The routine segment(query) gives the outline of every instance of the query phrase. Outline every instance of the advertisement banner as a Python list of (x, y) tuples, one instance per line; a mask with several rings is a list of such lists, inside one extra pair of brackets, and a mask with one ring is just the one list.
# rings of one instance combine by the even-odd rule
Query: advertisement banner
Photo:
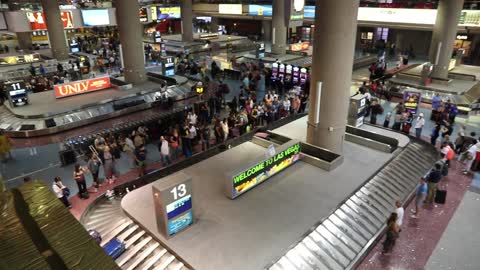
[[(32, 30), (46, 30), (47, 26), (44, 13), (42, 12), (26, 12), (27, 17), (30, 23), (30, 25)], [(64, 28), (69, 29), (74, 28), (73, 19), (73, 17), (71, 11), (61, 11), (61, 17), (63, 25)]]
[(256, 16), (262, 16), (271, 17), (273, 13), (272, 5), (265, 5), (253, 4), (248, 6), (249, 14), (249, 15)]
[(303, 25), (304, 14), (305, 0), (288, 0), (284, 2), (286, 6), (285, 9), (287, 18), (286, 19), (286, 24), (290, 27), (298, 27)]
[(404, 105), (407, 110), (411, 113), (413, 114), (417, 114), (419, 106), (421, 102), (421, 92), (408, 91), (404, 91)]
[(99, 77), (101, 78), (87, 79), (89, 80), (76, 81), (64, 84), (54, 85), (55, 95), (57, 99), (62, 98), (73, 96), (81, 94), (93, 92), (105, 89), (111, 87), (110, 77)]
[(219, 14), (225, 14), (240, 15), (243, 13), (242, 10), (243, 9), (242, 4), (219, 4)]
[(308, 50), (310, 46), (310, 42), (302, 42), (300, 43), (295, 43), (290, 45), (290, 50), (293, 51), (306, 51)]
[(300, 160), (302, 156), (301, 151), (301, 142), (294, 142), (293, 145), (286, 145), (284, 149), (279, 151), (274, 156), (262, 161), (247, 169), (233, 176), (229, 181), (233, 181), (233, 190), (229, 192), (229, 197), (233, 199), (254, 187), (260, 184), (279, 172), (284, 170), (296, 162)]
[(380, 8), (360, 7), (358, 11), (358, 21), (379, 22), (399, 23), (420, 24), (434, 25), (436, 20), (437, 10), (433, 9), (417, 9), (395, 8)]

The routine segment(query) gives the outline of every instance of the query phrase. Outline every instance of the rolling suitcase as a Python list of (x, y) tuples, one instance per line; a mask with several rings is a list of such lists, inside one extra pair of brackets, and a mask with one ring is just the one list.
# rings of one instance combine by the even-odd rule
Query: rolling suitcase
[(116, 238), (110, 240), (103, 248), (106, 253), (115, 260), (117, 258), (122, 255), (122, 254), (125, 250), (125, 243), (122, 242)]
[(436, 191), (435, 198), (435, 203), (441, 204), (445, 204), (446, 200), (447, 191), (445, 190), (441, 190), (437, 189)]

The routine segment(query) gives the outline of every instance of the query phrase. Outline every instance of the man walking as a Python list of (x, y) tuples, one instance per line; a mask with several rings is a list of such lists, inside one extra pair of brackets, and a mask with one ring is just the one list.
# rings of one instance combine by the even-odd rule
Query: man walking
[(418, 218), (419, 213), (427, 194), (427, 190), (428, 190), (426, 182), (424, 178), (423, 177), (420, 179), (420, 183), (418, 187), (417, 188), (415, 200), (415, 209), (411, 209), (411, 211), (413, 215), (410, 216), (413, 218)]
[(432, 203), (434, 199), (437, 188), (437, 183), (441, 180), (442, 176), (442, 164), (440, 164), (444, 162), (439, 162), (435, 163), (434, 168), (430, 171), (426, 177), (427, 186), (428, 188), (427, 195), (425, 201), (425, 203)]

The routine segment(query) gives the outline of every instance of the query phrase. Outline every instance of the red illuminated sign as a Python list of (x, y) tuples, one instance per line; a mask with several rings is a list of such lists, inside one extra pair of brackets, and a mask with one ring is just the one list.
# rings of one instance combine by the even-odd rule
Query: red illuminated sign
[(73, 82), (54, 86), (55, 94), (56, 98), (62, 98), (82, 94), (97, 91), (111, 87), (110, 78), (108, 77), (101, 77), (103, 78), (98, 78), (80, 81)]
[[(42, 12), (27, 12), (26, 14), (30, 24), (32, 30), (46, 30), (47, 26), (44, 13)], [(65, 28), (74, 28), (73, 21), (73, 17), (71, 12), (69, 11), (62, 11), (61, 13), (61, 17), (64, 29)]]

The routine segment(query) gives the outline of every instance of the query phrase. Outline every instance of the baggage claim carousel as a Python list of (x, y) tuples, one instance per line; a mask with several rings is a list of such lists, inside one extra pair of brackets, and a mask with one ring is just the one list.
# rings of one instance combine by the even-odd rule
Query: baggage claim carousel
[(12, 107), (7, 101), (0, 108), (0, 129), (4, 129), (11, 138), (27, 138), (53, 134), (65, 131), (109, 119), (158, 106), (160, 102), (155, 98), (160, 93), (165, 101), (178, 102), (197, 97), (196, 93), (191, 93), (191, 88), (196, 82), (180, 76), (172, 78), (165, 78), (158, 74), (152, 72), (148, 74), (149, 81), (132, 87), (117, 79), (111, 78), (112, 87), (104, 90), (56, 100), (54, 91), (48, 91), (29, 95), (29, 105), (21, 107)]
[[(394, 209), (394, 203), (397, 199), (407, 203), (412, 197), (419, 178), (427, 172), (437, 158), (437, 152), (432, 146), (415, 138), (367, 125), (361, 129), (347, 128), (344, 162), (335, 169), (323, 169), (304, 159), (235, 200), (228, 199), (217, 185), (227, 171), (242, 162), (250, 161), (249, 155), (256, 155), (265, 151), (261, 144), (255, 143), (257, 136), (230, 149), (223, 149), (194, 161), (185, 160), (185, 165), (163, 172), (156, 172), (159, 179), (179, 170), (193, 176), (194, 202), (196, 221), (191, 228), (167, 241), (134, 214), (125, 212), (121, 196), (110, 201), (103, 196), (96, 200), (82, 216), (81, 223), (88, 229), (96, 229), (104, 236), (103, 244), (116, 237), (126, 242), (127, 250), (116, 262), (123, 269), (272, 269), (353, 269), (384, 232), (386, 218)], [(276, 138), (288, 137), (295, 140), (304, 141), (306, 132), (306, 118), (300, 118), (267, 133), (276, 145), (281, 144)], [(141, 198), (146, 192), (151, 196), (151, 187), (147, 185), (129, 192), (125, 198)], [(302, 147), (302, 151), (311, 151), (304, 156), (315, 155), (311, 150)], [(138, 209), (152, 207), (137, 205)], [(222, 162), (222, 169), (218, 169), (218, 162)], [(241, 230), (233, 233), (232, 228)]]

